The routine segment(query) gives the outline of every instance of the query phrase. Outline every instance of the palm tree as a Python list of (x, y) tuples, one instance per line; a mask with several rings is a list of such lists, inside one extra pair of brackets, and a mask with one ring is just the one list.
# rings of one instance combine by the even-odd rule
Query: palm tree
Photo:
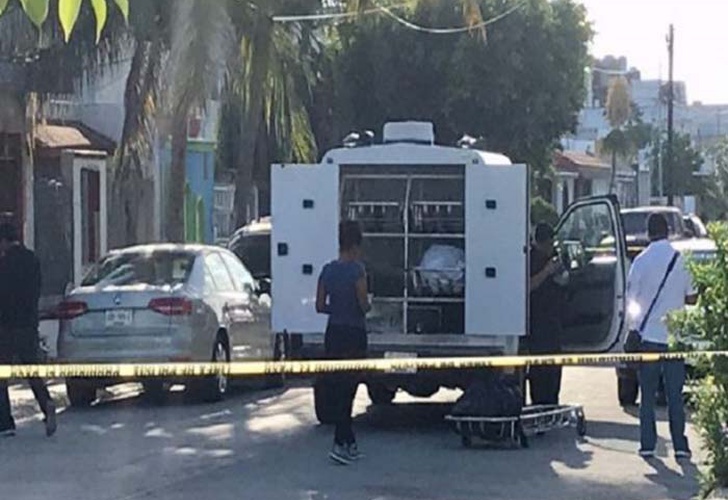
[(625, 158), (631, 153), (631, 144), (623, 129), (623, 127), (629, 119), (632, 112), (629, 87), (627, 80), (623, 77), (617, 77), (611, 83), (608, 91), (606, 107), (607, 119), (612, 129), (608, 135), (603, 141), (602, 146), (605, 152), (611, 154), (611, 169), (610, 193), (614, 192), (616, 184), (617, 157)]
[(168, 202), (167, 239), (180, 242), (184, 240), (184, 208), (186, 177), (186, 157), (189, 115), (192, 110), (203, 107), (209, 96), (218, 84), (221, 73), (221, 62), (227, 59), (228, 48), (232, 39), (232, 28), (228, 11), (228, 3), (224, 1), (194, 0), (174, 0), (173, 5), (173, 30), (170, 60), (170, 80), (171, 96), (169, 109), (171, 118), (171, 171), (170, 192)]
[[(226, 154), (223, 158), (234, 163), (236, 171), (235, 211), (238, 225), (247, 222), (251, 214), (250, 195), (257, 164), (261, 163), (266, 147), (275, 143), (274, 156), (281, 161), (313, 161), (316, 156), (316, 146), (307, 105), (311, 98), (311, 86), (318, 75), (323, 31), (310, 23), (276, 23), (271, 20), (276, 15), (321, 13), (326, 3), (329, 10), (363, 12), (378, 7), (372, 0), (344, 0), (332, 3), (315, 0), (264, 0), (253, 8), (247, 3), (240, 4), (233, 15), (233, 23), (237, 27), (241, 53), (228, 67), (226, 90), (235, 94), (236, 98), (226, 101), (240, 103), (237, 111), (230, 105), (227, 109), (241, 118), (242, 124), (229, 120), (221, 124), (220, 136), (231, 142), (238, 136), (236, 154)], [(478, 0), (459, 0), (462, 6), (463, 18), (468, 25), (475, 26), (483, 20)], [(429, 0), (413, 0), (413, 7)], [(485, 34), (481, 28), (478, 34)]]
[(236, 29), (239, 51), (228, 64), (225, 89), (228, 103), (237, 103), (241, 124), (230, 121), (221, 123), (221, 136), (230, 139), (237, 133), (237, 149), (227, 158), (234, 163), (236, 174), (235, 206), (237, 222), (241, 224), (247, 221), (251, 213), (250, 196), (257, 162), (272, 139), (281, 149), (276, 156), (285, 161), (310, 161), (315, 157), (316, 147), (305, 102), (315, 73), (312, 56), (319, 48), (318, 36), (307, 23), (275, 23), (272, 19), (276, 14), (307, 13), (315, 12), (322, 6), (318, 0), (266, 0), (253, 8), (248, 3), (239, 5), (232, 15)]

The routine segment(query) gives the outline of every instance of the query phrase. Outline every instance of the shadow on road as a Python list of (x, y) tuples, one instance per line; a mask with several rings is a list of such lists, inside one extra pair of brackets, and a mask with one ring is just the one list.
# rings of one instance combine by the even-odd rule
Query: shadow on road
[[(62, 417), (56, 446), (48, 447), (40, 436), (35, 442), (21, 437), (10, 443), (9, 456), (16, 456), (28, 443), (45, 452), (35, 454), (33, 465), (49, 472), (57, 497), (86, 499), (151, 498), (156, 500), (229, 499), (340, 499), (357, 500), (468, 499), (587, 498), (592, 499), (635, 498), (657, 500), (667, 487), (671, 498), (688, 500), (696, 490), (693, 471), (686, 468), (681, 476), (658, 462), (642, 484), (634, 484), (634, 470), (616, 474), (617, 481), (604, 478), (598, 440), (618, 439), (635, 443), (639, 433), (636, 424), (588, 421), (588, 442), (579, 441), (573, 428), (558, 430), (530, 439), (530, 448), (509, 450), (483, 448), (465, 449), (444, 420), (453, 403), (398, 402), (390, 406), (368, 406), (354, 421), (366, 458), (349, 469), (332, 467), (327, 457), (334, 429), (314, 425), (311, 390), (300, 387), (255, 392), (244, 386), (232, 388), (229, 400), (215, 404), (187, 404), (183, 392), (172, 392), (162, 405), (154, 404), (137, 391), (104, 400), (88, 410), (72, 410)], [(6, 484), (27, 469), (27, 463), (10, 461), (0, 471), (0, 483)], [(610, 457), (630, 469), (635, 463), (618, 454)], [(115, 478), (120, 470), (122, 479), (101, 485), (98, 477)], [(67, 456), (94, 457), (93, 461), (67, 460)], [(11, 488), (7, 498), (21, 497)]]

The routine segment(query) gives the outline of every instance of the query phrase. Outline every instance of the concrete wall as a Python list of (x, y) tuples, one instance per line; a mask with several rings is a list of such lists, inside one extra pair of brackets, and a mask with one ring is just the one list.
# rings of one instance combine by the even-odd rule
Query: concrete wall
[[(0, 133), (19, 134), (25, 139), (27, 130), (26, 119), (26, 104), (25, 97), (21, 92), (0, 88)], [(30, 248), (34, 247), (34, 178), (32, 158), (28, 154), (28, 149), (24, 144), (22, 148), (21, 169), (22, 211), (22, 230), (25, 245)]]

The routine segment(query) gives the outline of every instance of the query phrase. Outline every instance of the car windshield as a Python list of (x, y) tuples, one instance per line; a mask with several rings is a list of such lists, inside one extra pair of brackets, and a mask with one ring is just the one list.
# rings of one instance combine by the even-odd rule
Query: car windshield
[[(622, 219), (625, 235), (630, 236), (644, 236), (647, 232), (647, 222), (650, 215), (657, 212), (641, 211), (636, 212), (630, 212), (622, 213)], [(670, 236), (682, 235), (683, 231), (682, 221), (677, 213), (669, 212), (663, 213), (668, 223)]]
[(124, 286), (144, 284), (158, 286), (179, 284), (187, 281), (191, 272), (195, 257), (194, 254), (185, 252), (153, 251), (151, 252), (126, 252), (109, 255), (92, 268), (82, 282), (82, 286)]
[(243, 235), (231, 243), (230, 248), (246, 266), (251, 273), (256, 279), (269, 278), (271, 274), (270, 268), (271, 264), (270, 241), (270, 235), (266, 234), (258, 234), (254, 235)]

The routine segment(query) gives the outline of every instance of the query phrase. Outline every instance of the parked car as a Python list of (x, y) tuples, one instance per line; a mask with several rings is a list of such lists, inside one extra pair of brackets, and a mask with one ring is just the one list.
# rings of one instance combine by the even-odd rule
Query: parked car
[(668, 222), (669, 236), (670, 240), (678, 240), (692, 237), (692, 233), (689, 232), (685, 225), (682, 213), (679, 208), (674, 207), (654, 206), (641, 207), (621, 210), (621, 214), (629, 258), (632, 259), (644, 249), (650, 243), (647, 234), (647, 222), (650, 215), (654, 213), (659, 213), (663, 214)]
[(235, 254), (246, 266), (256, 280), (263, 282), (269, 285), (271, 276), (271, 231), (272, 229), (270, 217), (264, 217), (245, 226), (236, 230), (227, 244), (227, 248)]
[[(270, 296), (262, 290), (250, 272), (232, 252), (218, 247), (195, 245), (154, 244), (113, 251), (103, 258), (85, 277), (81, 285), (69, 293), (59, 307), (58, 361), (64, 363), (227, 361), (243, 359), (266, 360), (277, 357), (278, 347), (275, 338), (270, 332)], [(204, 379), (182, 380), (141, 379), (146, 393), (156, 398), (163, 396), (170, 383), (185, 383), (190, 394), (201, 400), (214, 401), (224, 398), (228, 381), (224, 375)], [(119, 380), (91, 380), (67, 379), (66, 386), (71, 404), (75, 406), (89, 405), (95, 399), (97, 389), (116, 384)]]
[(687, 214), (683, 216), (683, 220), (686, 228), (688, 232), (692, 234), (693, 237), (700, 238), (708, 238), (708, 232), (706, 227), (702, 220), (697, 215), (693, 214)]

